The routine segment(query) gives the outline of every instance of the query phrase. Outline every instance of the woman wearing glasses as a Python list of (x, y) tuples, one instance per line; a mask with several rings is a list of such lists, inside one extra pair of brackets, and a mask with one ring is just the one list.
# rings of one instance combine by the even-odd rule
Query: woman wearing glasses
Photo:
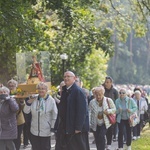
[(137, 111), (137, 106), (134, 100), (133, 99), (128, 97), (127, 94), (127, 90), (125, 89), (120, 89), (119, 93), (119, 97), (116, 101), (115, 103), (116, 105), (116, 110), (118, 127), (119, 131), (118, 136), (118, 146), (119, 150), (123, 150), (123, 139), (124, 127), (126, 130), (125, 129), (127, 137), (126, 146), (126, 150), (131, 150), (131, 128), (129, 122), (129, 117), (132, 113)]
[(30, 97), (27, 101), (26, 99), (26, 104), (24, 108), (24, 112), (27, 114), (31, 113), (32, 118), (31, 123), (31, 129), (30, 127), (31, 134), (31, 138), (32, 150), (50, 150), (51, 148), (50, 140), (51, 134), (51, 129), (54, 128), (54, 124), (56, 120), (57, 116), (57, 109), (55, 101), (48, 93), (47, 95), (48, 88), (47, 84), (43, 82), (41, 82), (37, 85), (38, 95), (37, 97)]

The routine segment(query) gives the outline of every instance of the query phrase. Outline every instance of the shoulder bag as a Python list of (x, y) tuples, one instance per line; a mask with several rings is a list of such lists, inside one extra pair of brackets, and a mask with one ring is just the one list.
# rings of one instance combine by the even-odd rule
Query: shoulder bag
[[(110, 124), (115, 124), (116, 122), (116, 114), (108, 114), (107, 116), (109, 120)], [(109, 109), (110, 107), (110, 105), (107, 97), (107, 102)]]
[[(129, 121), (130, 127), (133, 127), (137, 125), (140, 121), (138, 116), (136, 112), (135, 112), (131, 114), (129, 118)], [(129, 98), (128, 107), (129, 109), (129, 103), (131, 100)]]

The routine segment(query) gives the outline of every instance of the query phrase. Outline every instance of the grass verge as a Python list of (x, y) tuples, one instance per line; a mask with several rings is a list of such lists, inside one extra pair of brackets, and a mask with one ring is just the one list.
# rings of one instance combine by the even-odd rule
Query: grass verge
[(141, 133), (141, 138), (137, 140), (133, 141), (132, 142), (132, 150), (150, 150), (150, 127), (148, 123), (147, 123), (145, 127), (143, 129)]

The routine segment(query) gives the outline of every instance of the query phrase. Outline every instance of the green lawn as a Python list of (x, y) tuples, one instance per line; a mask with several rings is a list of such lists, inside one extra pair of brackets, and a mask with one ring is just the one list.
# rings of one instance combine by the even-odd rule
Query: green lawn
[(143, 130), (141, 134), (141, 138), (137, 140), (133, 141), (132, 142), (132, 150), (150, 150), (150, 128), (148, 123), (147, 123)]

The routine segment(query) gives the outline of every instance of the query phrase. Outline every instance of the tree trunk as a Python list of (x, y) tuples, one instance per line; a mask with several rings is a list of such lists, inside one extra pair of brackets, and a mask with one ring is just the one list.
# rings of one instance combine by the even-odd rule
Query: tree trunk
[(133, 31), (131, 29), (130, 38), (130, 43), (129, 47), (130, 45), (129, 49), (131, 54), (130, 57), (130, 63), (132, 66), (133, 61), (133, 57), (132, 59), (133, 55), (132, 56), (133, 52)]
[(150, 40), (147, 36), (146, 40), (147, 42), (147, 55), (146, 68), (146, 72), (150, 71), (149, 70), (150, 58)]

